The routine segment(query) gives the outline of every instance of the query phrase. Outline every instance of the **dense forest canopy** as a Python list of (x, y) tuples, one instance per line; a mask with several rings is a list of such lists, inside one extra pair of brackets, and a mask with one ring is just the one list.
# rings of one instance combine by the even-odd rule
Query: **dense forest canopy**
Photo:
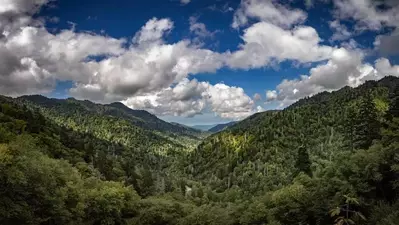
[(398, 199), (399, 176), (399, 78), (386, 77), (379, 81), (369, 81), (356, 88), (346, 87), (331, 93), (325, 92), (301, 100), (283, 110), (258, 113), (218, 133), (211, 135), (187, 127), (165, 122), (144, 111), (132, 110), (120, 103), (101, 105), (86, 101), (49, 99), (42, 96), (26, 96), (18, 98), (0, 96), (0, 224), (191, 224), (225, 224), (314, 225), (337, 224), (391, 225), (399, 224), (399, 203)]

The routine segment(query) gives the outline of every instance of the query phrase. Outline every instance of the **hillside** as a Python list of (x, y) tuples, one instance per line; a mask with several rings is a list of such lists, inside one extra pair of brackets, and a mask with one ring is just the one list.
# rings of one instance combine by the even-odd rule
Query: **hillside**
[(258, 113), (220, 132), (207, 137), (193, 150), (193, 144), (198, 142), (202, 133), (186, 127), (167, 123), (144, 111), (132, 110), (119, 103), (104, 105), (73, 99), (62, 100), (50, 99), (40, 96), (27, 96), (16, 99), (0, 96), (0, 188), (0, 224), (136, 224), (140, 225), (161, 224), (195, 225), (242, 224), (296, 225), (300, 224), (319, 225), (331, 224), (384, 225), (399, 224), (398, 182), (399, 178), (399, 78), (387, 77), (379, 81), (370, 81), (356, 88), (347, 87), (331, 93), (324, 92), (301, 100), (283, 110)]
[[(298, 149), (306, 148), (312, 162), (312, 172), (317, 173), (316, 169), (324, 167), (353, 147), (361, 147), (366, 148), (370, 146), (372, 140), (368, 140), (367, 145), (358, 144), (348, 138), (348, 123), (356, 123), (352, 119), (359, 117), (361, 105), (369, 93), (376, 108), (376, 118), (381, 122), (399, 82), (398, 78), (388, 77), (378, 81), (370, 81), (357, 88), (346, 87), (338, 91), (330, 93), (326, 92), (318, 94), (310, 98), (303, 99), (284, 110), (258, 113), (222, 132), (216, 134), (203, 141), (196, 151), (192, 155), (189, 167), (195, 177), (216, 185), (213, 187), (225, 190), (235, 185), (244, 188), (253, 193), (276, 189), (281, 184), (289, 184), (295, 176), (295, 162), (298, 156)], [(241, 177), (248, 169), (252, 174), (248, 177)], [(252, 171), (253, 166), (257, 171)]]
[(139, 147), (144, 144), (158, 150), (161, 148), (175, 148), (179, 146), (189, 147), (194, 146), (200, 141), (202, 134), (200, 131), (186, 127), (176, 125), (166, 122), (143, 110), (133, 110), (121, 103), (113, 103), (106, 105), (96, 104), (89, 101), (80, 101), (72, 98), (66, 99), (50, 99), (43, 96), (35, 95), (31, 96), (24, 96), (16, 99), (24, 104), (39, 110), (45, 117), (53, 121), (59, 125), (67, 127), (79, 132), (88, 132), (99, 138), (104, 138), (109, 141), (113, 141), (120, 142), (126, 145), (131, 146)]
[(216, 125), (214, 125), (214, 124), (212, 125), (195, 125), (191, 127), (198, 130), (207, 131)]
[(227, 123), (223, 124), (219, 124), (214, 126), (207, 131), (209, 131), (214, 133), (219, 132), (227, 128), (232, 126), (238, 122), (235, 121), (234, 121)]
[[(284, 211), (293, 210), (292, 220), (285, 216), (277, 219), (282, 224), (316, 224), (308, 215), (299, 220), (300, 215), (295, 214), (296, 207), (301, 205), (304, 214), (309, 213), (323, 222), (317, 224), (329, 224), (329, 218), (315, 215), (321, 210), (328, 213), (328, 208), (345, 200), (345, 196), (352, 196), (363, 201), (359, 204), (372, 205), (376, 201), (393, 201), (397, 196), (394, 184), (399, 175), (394, 164), (398, 165), (396, 160), (388, 158), (395, 154), (397, 142), (393, 144), (392, 134), (397, 137), (397, 130), (392, 113), (397, 113), (399, 79), (395, 77), (387, 77), (379, 81), (369, 81), (356, 88), (347, 87), (331, 93), (325, 92), (299, 101), (284, 110), (258, 113), (226, 130), (211, 136), (202, 142), (192, 154), (185, 167), (187, 175), (198, 181), (234, 201), (255, 196), (264, 196), (266, 200), (255, 203), (274, 210), (286, 203)], [(310, 193), (319, 196), (319, 200), (306, 195)], [(289, 198), (300, 199), (298, 203), (293, 203)], [(364, 210), (369, 216), (371, 211)], [(282, 201), (272, 203), (266, 201)], [(382, 153), (381, 157), (375, 156)]]

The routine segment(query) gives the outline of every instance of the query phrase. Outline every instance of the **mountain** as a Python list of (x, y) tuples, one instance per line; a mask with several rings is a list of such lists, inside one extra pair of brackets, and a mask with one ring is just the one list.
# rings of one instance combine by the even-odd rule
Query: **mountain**
[[(340, 90), (332, 92), (325, 92), (301, 100), (281, 111), (271, 111), (255, 114), (224, 131), (214, 134), (202, 142), (196, 151), (192, 153), (192, 159), (188, 162), (194, 176), (199, 178), (202, 182), (206, 182), (224, 190), (236, 185), (243, 188), (247, 188), (252, 193), (257, 193), (265, 189), (274, 190), (278, 185), (290, 183), (295, 175), (295, 162), (299, 148), (305, 147), (312, 159), (314, 165), (322, 165), (348, 150), (349, 135), (346, 126), (349, 120), (358, 115), (361, 102), (369, 92), (377, 111), (378, 119), (383, 120), (382, 116), (387, 109), (399, 80), (394, 77), (387, 77), (379, 81), (369, 81), (357, 88), (346, 87)], [(242, 176), (243, 171), (248, 171), (253, 165), (258, 169), (244, 182), (235, 176)], [(269, 179), (274, 176), (278, 176), (278, 179)]]
[[(399, 170), (394, 168), (399, 162), (391, 157), (397, 154), (399, 143), (398, 135), (399, 131), (399, 77), (386, 77), (379, 81), (369, 81), (356, 88), (346, 87), (334, 92), (324, 92), (301, 100), (281, 111), (272, 111), (255, 114), (231, 127), (207, 138), (191, 154), (185, 165), (185, 169), (189, 177), (199, 182), (204, 186), (219, 193), (230, 201), (255, 198), (247, 207), (243, 217), (256, 224), (266, 220), (278, 224), (332, 224), (335, 217), (336, 221), (346, 218), (355, 220), (356, 213), (362, 211), (365, 217), (375, 221), (367, 223), (358, 217), (356, 224), (374, 224), (378, 217), (382, 218), (384, 214), (374, 214), (379, 206), (375, 203), (379, 201), (386, 203), (399, 196), (394, 186), (399, 175)], [(361, 207), (345, 217), (340, 218), (342, 203), (350, 207)], [(329, 209), (338, 208), (337, 212), (328, 216)], [(399, 209), (387, 207), (398, 215)], [(387, 220), (399, 222), (399, 216)], [(368, 210), (359, 209), (367, 205)]]
[(71, 98), (64, 100), (46, 98), (42, 96), (27, 96), (16, 98), (0, 96), (0, 203), (0, 224), (134, 224), (141, 225), (172, 224), (185, 225), (216, 224), (239, 225), (257, 224), (290, 225), (305, 224), (314, 225), (333, 224), (384, 225), (399, 224), (399, 155), (399, 77), (386, 77), (379, 81), (369, 81), (356, 88), (346, 87), (334, 92), (325, 92), (302, 99), (281, 111), (269, 111), (255, 114), (229, 128), (204, 138), (204, 133), (183, 125), (167, 123), (144, 111), (130, 109), (119, 103), (103, 105)]
[(198, 130), (207, 131), (216, 125), (195, 125), (191, 126), (191, 127)]
[[(75, 130), (81, 132), (93, 132), (94, 135), (102, 138), (107, 137), (108, 140), (114, 139), (123, 142), (128, 145), (137, 146), (144, 144), (157, 148), (161, 145), (171, 147), (180, 145), (189, 146), (195, 146), (200, 140), (203, 134), (199, 131), (188, 127), (179, 126), (166, 122), (143, 110), (134, 110), (129, 108), (123, 104), (118, 102), (105, 105), (98, 104), (88, 101), (80, 101), (73, 98), (63, 99), (51, 99), (38, 95), (18, 97), (18, 101), (33, 108), (38, 109), (44, 116), (58, 124)], [(108, 130), (105, 134), (103, 130)]]
[(195, 125), (191, 127), (198, 130), (207, 131), (208, 131), (212, 133), (215, 133), (220, 131), (237, 123), (236, 121), (232, 121), (232, 122), (221, 124), (203, 125)]
[(207, 130), (214, 133), (219, 132), (227, 128), (232, 126), (237, 123), (237, 121), (233, 121), (228, 123), (222, 124), (220, 124), (216, 125), (209, 129)]

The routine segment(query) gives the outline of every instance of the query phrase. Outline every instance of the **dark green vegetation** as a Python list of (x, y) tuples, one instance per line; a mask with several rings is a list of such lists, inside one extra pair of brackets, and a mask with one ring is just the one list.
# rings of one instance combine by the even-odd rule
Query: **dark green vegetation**
[(0, 224), (194, 224), (225, 224), (316, 225), (337, 224), (392, 225), (399, 224), (399, 204), (397, 200), (399, 183), (399, 78), (387, 77), (377, 82), (370, 81), (355, 89), (347, 87), (332, 93), (322, 93), (299, 101), (284, 110), (256, 114), (202, 141), (196, 149), (192, 148), (203, 134), (183, 126), (166, 123), (143, 111), (130, 110), (121, 104), (99, 105), (86, 101), (46, 99), (37, 95), (15, 99), (0, 96)]
[(234, 121), (227, 123), (223, 124), (219, 124), (213, 127), (208, 130), (209, 131), (213, 133), (219, 132), (223, 130), (228, 128), (228, 127), (232, 126), (238, 122), (235, 121)]

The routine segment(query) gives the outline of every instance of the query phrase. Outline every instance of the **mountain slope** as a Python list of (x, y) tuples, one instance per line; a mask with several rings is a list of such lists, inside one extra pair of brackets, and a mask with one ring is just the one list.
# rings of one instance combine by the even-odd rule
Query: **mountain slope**
[(195, 125), (191, 127), (198, 130), (207, 131), (216, 125), (214, 125), (214, 124), (212, 125)]
[[(87, 101), (65, 100), (59, 102), (40, 97), (40, 103), (0, 96), (0, 203), (0, 224), (7, 224), (173, 224), (185, 225), (202, 224), (222, 224), (237, 225), (260, 224), (293, 225), (304, 224), (315, 225), (351, 223), (361, 225), (384, 225), (399, 224), (399, 154), (399, 79), (389, 77), (377, 82), (369, 82), (355, 89), (348, 87), (332, 93), (324, 93), (304, 99), (281, 111), (270, 111), (256, 114), (230, 128), (209, 137), (193, 152), (180, 151), (183, 147), (168, 139), (155, 135), (159, 131), (133, 125), (133, 121), (140, 120), (145, 121), (154, 118), (140, 111), (128, 114), (114, 109), (124, 106), (101, 106)], [(121, 117), (112, 116), (109, 112), (120, 113)]]
[(235, 121), (234, 121), (227, 123), (223, 124), (219, 124), (214, 126), (207, 131), (209, 131), (214, 133), (219, 132), (227, 128), (232, 126), (238, 122)]
[[(346, 87), (340, 90), (330, 93), (324, 92), (309, 98), (302, 99), (284, 110), (258, 113), (240, 122), (231, 128), (211, 136), (203, 141), (192, 155), (186, 166), (186, 171), (196, 179), (208, 184), (220, 191), (226, 190), (235, 186), (240, 188), (253, 195), (269, 190), (274, 190), (282, 185), (288, 185), (298, 173), (297, 161), (301, 154), (308, 154), (311, 162), (310, 171), (316, 173), (344, 154), (348, 154), (355, 148), (366, 148), (370, 146), (372, 140), (355, 140), (356, 128), (362, 126), (362, 120), (371, 119), (361, 110), (373, 110), (375, 122), (381, 122), (399, 84), (399, 79), (394, 77), (387, 77), (379, 81), (369, 81), (357, 88)], [(371, 132), (373, 128), (366, 132)]]
[(104, 138), (109, 141), (121, 142), (125, 145), (137, 147), (149, 147), (157, 150), (164, 149), (171, 149), (180, 146), (195, 146), (199, 141), (201, 136), (201, 132), (194, 129), (178, 126), (168, 123), (145, 111), (141, 110), (133, 110), (120, 103), (113, 103), (106, 105), (96, 104), (89, 101), (80, 101), (72, 98), (66, 99), (50, 99), (43, 96), (35, 95), (31, 96), (23, 96), (17, 99), (22, 103), (28, 105), (41, 111), (43, 115), (60, 125), (73, 129), (79, 132), (88, 132), (99, 138)]

